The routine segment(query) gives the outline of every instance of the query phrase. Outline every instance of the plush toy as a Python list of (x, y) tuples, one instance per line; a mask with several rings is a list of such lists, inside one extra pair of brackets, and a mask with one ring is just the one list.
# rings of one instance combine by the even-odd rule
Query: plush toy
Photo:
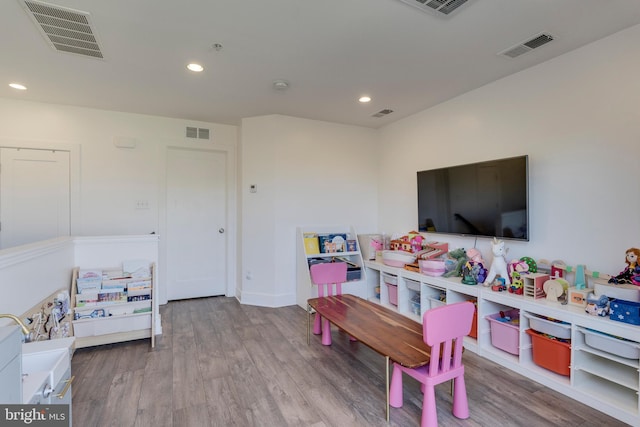
[(477, 249), (473, 248), (468, 250), (466, 254), (469, 259), (475, 263), (479, 263), (484, 264), (485, 262), (480, 251)]
[(609, 279), (609, 283), (620, 284), (634, 284), (640, 286), (640, 266), (638, 258), (640, 257), (640, 249), (636, 248), (629, 248), (626, 252), (625, 258), (626, 268), (616, 276)]
[(453, 260), (454, 262), (453, 268), (452, 268), (443, 275), (443, 277), (458, 277), (462, 275), (462, 269), (464, 265), (467, 261), (467, 256), (464, 248), (460, 248), (449, 252), (448, 254), (449, 258)]
[(532, 273), (536, 273), (538, 270), (537, 264), (535, 260), (533, 258), (524, 256), (526, 257), (520, 257), (520, 261), (522, 261), (526, 263), (528, 267), (528, 272)]
[(587, 295), (587, 305), (585, 310), (588, 314), (600, 316), (604, 317), (609, 314), (609, 298), (605, 295), (597, 296), (592, 292)]
[(522, 260), (515, 259), (508, 263), (508, 265), (507, 270), (509, 274), (509, 275), (513, 280), (513, 273), (525, 273), (529, 271), (529, 266), (526, 262)]
[(510, 283), (510, 278), (507, 269), (507, 263), (505, 258), (506, 250), (504, 240), (498, 240), (494, 237), (492, 244), (493, 259), (485, 284), (486, 286), (490, 286), (494, 280), (498, 275), (503, 278), (505, 282)]

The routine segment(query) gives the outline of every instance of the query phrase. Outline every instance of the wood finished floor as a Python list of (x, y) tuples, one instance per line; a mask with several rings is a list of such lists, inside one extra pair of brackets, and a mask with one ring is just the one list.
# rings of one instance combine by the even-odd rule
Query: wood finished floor
[[(417, 382), (405, 376), (404, 383), (405, 403), (402, 409), (391, 408), (390, 424), (385, 421), (385, 381), (384, 358), (360, 343), (350, 342), (348, 336), (334, 329), (332, 347), (321, 346), (319, 336), (312, 336), (311, 346), (306, 343), (306, 312), (299, 307), (267, 308), (241, 305), (234, 298), (217, 297), (173, 302), (161, 307), (163, 335), (157, 339), (155, 349), (151, 349), (149, 339), (76, 350), (72, 363), (72, 371), (76, 378), (73, 384), (73, 425), (77, 427), (104, 426), (194, 426), (314, 426), (420, 426), (422, 396)], [(560, 426), (621, 426), (625, 424), (475, 355), (468, 351), (464, 357), (471, 418), (463, 421), (452, 416), (448, 383), (437, 387), (438, 420), (441, 426), (525, 426), (529, 427)]]

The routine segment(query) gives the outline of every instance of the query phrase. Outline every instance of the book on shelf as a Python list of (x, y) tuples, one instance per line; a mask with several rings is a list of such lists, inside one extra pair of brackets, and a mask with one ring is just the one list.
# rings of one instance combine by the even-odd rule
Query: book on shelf
[(123, 262), (123, 273), (127, 275), (132, 278), (146, 278), (151, 277), (151, 265), (150, 261), (146, 260), (127, 260)]
[(103, 273), (103, 271), (99, 269), (79, 269), (78, 272), (78, 279), (102, 279)]
[(86, 292), (76, 295), (76, 306), (79, 307), (90, 306), (108, 303), (116, 303), (127, 302), (127, 295), (123, 288), (118, 288), (114, 289), (102, 289), (98, 291), (90, 292)]
[(141, 280), (132, 281), (127, 283), (127, 290), (130, 291), (135, 290), (150, 289), (151, 287), (151, 281), (150, 279), (148, 280)]
[(102, 283), (102, 279), (98, 277), (99, 278), (95, 278), (80, 278), (76, 280), (76, 288), (78, 293), (82, 293), (87, 291), (91, 292), (92, 291), (96, 291), (101, 289)]
[(130, 302), (144, 301), (152, 299), (150, 294), (146, 294), (144, 295), (131, 295), (127, 296), (127, 301)]

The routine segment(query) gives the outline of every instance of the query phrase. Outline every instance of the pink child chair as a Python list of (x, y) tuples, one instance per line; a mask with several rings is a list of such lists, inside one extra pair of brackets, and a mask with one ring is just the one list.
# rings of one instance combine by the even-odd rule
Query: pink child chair
[[(343, 262), (332, 262), (330, 263), (322, 263), (311, 265), (310, 270), (311, 280), (313, 284), (318, 286), (318, 297), (324, 297), (326, 288), (326, 296), (334, 295), (334, 284), (335, 286), (335, 295), (342, 295), (342, 283), (346, 282), (347, 278), (347, 264)], [(316, 312), (313, 328), (313, 333), (317, 335), (322, 333), (322, 345), (331, 345), (332, 341), (331, 336), (330, 322), (326, 319), (322, 319), (320, 315)]]
[(423, 318), (423, 340), (431, 349), (431, 363), (425, 366), (413, 369), (404, 367), (395, 362), (390, 387), (390, 405), (396, 408), (403, 407), (403, 397), (402, 376), (404, 372), (422, 383), (421, 388), (424, 394), (421, 427), (438, 427), (434, 386), (453, 379), (453, 415), (458, 418), (465, 419), (469, 417), (469, 412), (467, 396), (464, 378), (464, 367), (462, 363), (463, 339), (470, 332), (475, 309), (472, 302), (462, 302), (443, 306), (426, 311)]

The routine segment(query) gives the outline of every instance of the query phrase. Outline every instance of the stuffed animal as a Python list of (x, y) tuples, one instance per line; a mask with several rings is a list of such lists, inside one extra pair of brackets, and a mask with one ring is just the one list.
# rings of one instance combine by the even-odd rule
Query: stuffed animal
[(458, 277), (462, 275), (462, 269), (464, 265), (467, 261), (467, 256), (464, 248), (460, 248), (449, 252), (448, 254), (449, 258), (453, 259), (454, 263), (453, 267), (442, 276), (444, 277)]
[(506, 252), (504, 240), (498, 240), (494, 237), (492, 244), (493, 259), (485, 284), (486, 286), (490, 286), (494, 280), (498, 275), (503, 278), (506, 282), (510, 284), (510, 278), (507, 269), (507, 263), (505, 257)]
[(469, 259), (475, 263), (479, 263), (484, 264), (485, 262), (480, 251), (477, 249), (473, 248), (468, 250), (466, 254)]

